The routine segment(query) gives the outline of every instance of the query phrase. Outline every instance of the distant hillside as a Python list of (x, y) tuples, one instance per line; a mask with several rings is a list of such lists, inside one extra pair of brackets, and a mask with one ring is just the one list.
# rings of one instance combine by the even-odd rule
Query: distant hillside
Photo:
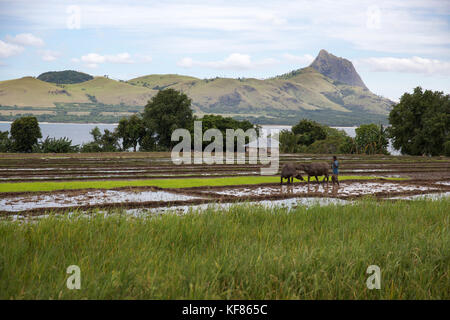
[[(41, 121), (116, 122), (122, 117), (143, 110), (144, 105), (161, 89), (172, 88), (184, 92), (191, 98), (193, 111), (199, 116), (206, 114), (219, 114), (241, 120), (246, 119), (258, 124), (293, 124), (302, 118), (309, 118), (325, 124), (347, 126), (373, 122), (387, 123), (387, 115), (392, 105), (391, 101), (370, 92), (361, 80), (349, 61), (329, 55), (327, 59), (323, 49), (316, 60), (321, 61), (306, 68), (299, 69), (280, 76), (264, 80), (249, 78), (238, 79), (224, 78), (201, 79), (193, 77), (170, 74), (166, 75), (149, 75), (125, 81), (117, 81), (101, 77), (74, 84), (57, 84), (44, 82), (30, 77), (0, 82), (0, 120), (11, 120), (22, 114), (36, 114)], [(323, 73), (313, 68), (319, 64), (328, 67), (320, 69)], [(341, 76), (337, 70), (343, 70)]]
[(36, 78), (40, 80), (51, 83), (62, 84), (71, 84), (84, 82), (93, 79), (93, 76), (88, 74), (71, 70), (67, 70), (63, 71), (55, 71), (47, 72), (43, 73)]

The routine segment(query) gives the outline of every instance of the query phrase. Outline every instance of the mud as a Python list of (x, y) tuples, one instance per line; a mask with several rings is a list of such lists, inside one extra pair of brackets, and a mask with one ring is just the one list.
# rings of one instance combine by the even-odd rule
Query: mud
[(407, 196), (399, 196), (388, 198), (390, 200), (397, 199), (410, 200), (427, 199), (436, 200), (450, 197), (450, 191), (446, 192), (443, 192), (427, 194), (422, 194)]
[(378, 198), (384, 198), (396, 195), (410, 195), (450, 191), (450, 186), (447, 185), (431, 183), (426, 180), (397, 181), (381, 180), (371, 181), (347, 180), (341, 182), (340, 186), (329, 184), (324, 184), (312, 183), (309, 185), (302, 183), (295, 183), (291, 185), (268, 184), (264, 185), (254, 185), (229, 187), (211, 187), (204, 190), (199, 190), (200, 193), (213, 194), (219, 196), (231, 196), (252, 199), (252, 198), (302, 196), (306, 197), (310, 196), (319, 197), (334, 197), (342, 199), (357, 198), (365, 196), (372, 196)]
[(48, 211), (59, 212), (77, 209), (87, 210), (95, 208), (121, 208), (125, 209), (140, 208), (170, 208), (182, 206), (248, 202), (265, 204), (276, 203), (292, 203), (293, 199), (305, 199), (314, 198), (318, 201), (328, 201), (334, 199), (333, 201), (350, 200), (370, 196), (380, 199), (406, 199), (410, 196), (429, 194), (442, 194), (446, 195), (450, 193), (450, 185), (434, 183), (426, 180), (406, 181), (392, 181), (382, 180), (370, 181), (342, 181), (340, 186), (323, 184), (309, 184), (299, 183), (291, 185), (266, 184), (239, 186), (163, 189), (155, 187), (126, 187), (107, 190), (103, 189), (68, 190), (48, 192), (4, 193), (0, 194), (0, 215), (10, 215), (17, 211), (27, 215), (37, 215)]
[(237, 203), (238, 202), (214, 203), (209, 203), (197, 205), (189, 205), (166, 207), (143, 209), (129, 209), (124, 211), (128, 214), (139, 216), (149, 214), (162, 214), (170, 212), (181, 214), (185, 214), (191, 211), (204, 211), (210, 209), (215, 211), (220, 210), (225, 210), (237, 204), (246, 205), (259, 205), (263, 207), (272, 209), (285, 208), (289, 210), (294, 209), (299, 206), (311, 207), (317, 205), (321, 206), (332, 205), (346, 205), (352, 203), (345, 200), (333, 198), (312, 198), (293, 198), (278, 200), (249, 201)]
[(167, 192), (159, 190), (143, 191), (97, 190), (93, 190), (85, 192), (75, 192), (71, 193), (63, 192), (55, 192), (48, 194), (28, 195), (4, 198), (0, 200), (0, 207), (4, 211), (24, 211), (32, 209), (50, 208), (59, 207), (57, 208), (88, 206), (100, 206), (106, 204), (138, 203), (142, 202), (146, 203), (151, 202), (170, 202), (191, 200), (195, 199), (199, 199), (199, 197)]

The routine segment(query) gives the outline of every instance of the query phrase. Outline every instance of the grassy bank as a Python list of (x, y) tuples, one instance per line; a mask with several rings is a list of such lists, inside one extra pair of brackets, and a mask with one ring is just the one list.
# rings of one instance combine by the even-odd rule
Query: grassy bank
[[(97, 214), (90, 219), (64, 216), (39, 219), (36, 223), (0, 221), (0, 299), (70, 299), (74, 298), (107, 299), (143, 298), (148, 299), (318, 299), (450, 299), (450, 293), (450, 231), (450, 199), (437, 201), (389, 202), (361, 201), (349, 206), (301, 207), (289, 212), (283, 209), (271, 210), (256, 206), (236, 206), (224, 212), (207, 211), (203, 214), (191, 213), (183, 216), (167, 215), (154, 218), (133, 218), (123, 215), (104, 216)], [(381, 290), (368, 290), (366, 286), (366, 270), (369, 265), (378, 265), (381, 269)], [(66, 289), (66, 267), (74, 264), (81, 268), (81, 290)]]
[[(164, 179), (136, 180), (118, 180), (96, 181), (72, 181), (50, 182), (18, 182), (0, 183), (0, 192), (27, 192), (48, 191), (72, 189), (80, 189), (97, 188), (106, 189), (133, 186), (135, 187), (144, 186), (154, 186), (164, 188), (186, 188), (191, 187), (214, 186), (241, 185), (249, 184), (272, 183), (280, 183), (280, 176), (249, 176), (247, 177), (206, 178), (186, 178)], [(379, 177), (367, 176), (340, 176), (339, 180), (348, 180), (350, 179), (361, 180), (375, 179)], [(391, 180), (405, 180), (405, 178), (384, 178)], [(305, 183), (300, 181), (296, 181), (296, 183)]]

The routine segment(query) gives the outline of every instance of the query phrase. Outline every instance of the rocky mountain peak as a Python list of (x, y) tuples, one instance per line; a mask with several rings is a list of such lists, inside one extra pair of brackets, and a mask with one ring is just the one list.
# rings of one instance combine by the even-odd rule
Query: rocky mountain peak
[(322, 49), (317, 56), (310, 66), (322, 74), (332, 79), (349, 85), (362, 87), (367, 89), (367, 88), (359, 75), (356, 71), (351, 61), (344, 58), (338, 57), (334, 55), (327, 52), (326, 50)]

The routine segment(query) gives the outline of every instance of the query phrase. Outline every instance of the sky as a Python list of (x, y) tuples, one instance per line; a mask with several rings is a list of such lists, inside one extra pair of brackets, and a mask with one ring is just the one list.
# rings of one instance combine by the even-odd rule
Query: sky
[(200, 78), (225, 77), (237, 78), (242, 77), (264, 79), (308, 66), (321, 49), (351, 61), (369, 89), (376, 94), (398, 101), (403, 93), (411, 91), (417, 86), (450, 94), (450, 0), (369, 1), (359, 0), (334, 1), (330, 0), (246, 1), (185, 0), (162, 1), (130, 0), (126, 1), (88, 0), (0, 0), (0, 81), (28, 76), (37, 76), (46, 71), (76, 70), (99, 76), (107, 75), (113, 79), (127, 80), (149, 74), (182, 74)]

